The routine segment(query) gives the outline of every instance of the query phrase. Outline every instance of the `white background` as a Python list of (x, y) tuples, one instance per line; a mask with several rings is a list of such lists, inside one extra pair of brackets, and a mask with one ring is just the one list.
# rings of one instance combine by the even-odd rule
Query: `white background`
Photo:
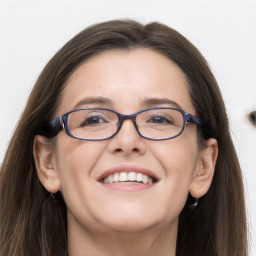
[(248, 113), (256, 108), (256, 1), (192, 1), (165, 1), (161, 0), (147, 1), (110, 1), (106, 0), (76, 1), (37, 0), (33, 1), (0, 1), (0, 151), (0, 162), (2, 161), (7, 145), (17, 121), (25, 105), (28, 95), (40, 72), (51, 57), (63, 44), (81, 30), (90, 24), (115, 18), (133, 18), (144, 23), (155, 20), (162, 22), (176, 29), (184, 35), (199, 48), (208, 61), (219, 83), (228, 111), (234, 141), (240, 160), (243, 171), (245, 183), (248, 214), (250, 218), (249, 226), (251, 235), (251, 255), (256, 256), (256, 128), (251, 125), (248, 120)]

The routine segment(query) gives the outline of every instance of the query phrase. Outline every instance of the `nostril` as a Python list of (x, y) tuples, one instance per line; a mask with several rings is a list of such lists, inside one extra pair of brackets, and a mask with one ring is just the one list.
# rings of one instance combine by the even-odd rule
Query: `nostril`
[[(120, 148), (116, 148), (118, 149), (115, 149), (115, 152), (119, 153), (124, 151), (124, 150)], [(140, 150), (138, 148), (134, 148), (133, 147), (132, 152), (138, 153)]]

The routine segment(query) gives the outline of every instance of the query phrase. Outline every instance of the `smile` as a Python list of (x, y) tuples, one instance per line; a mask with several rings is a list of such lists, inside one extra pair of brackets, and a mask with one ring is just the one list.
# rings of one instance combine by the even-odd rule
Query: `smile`
[(156, 174), (147, 168), (145, 168), (137, 164), (127, 163), (129, 164), (120, 164), (112, 167), (108, 169), (99, 176), (97, 180), (104, 188), (113, 190), (117, 191), (128, 192), (132, 192), (143, 191), (149, 189), (153, 187), (157, 184), (160, 179)]
[(124, 182), (130, 184), (136, 184), (140, 183), (147, 184), (152, 184), (156, 182), (156, 180), (146, 174), (133, 172), (120, 172), (118, 173), (114, 173), (107, 176), (103, 179), (100, 181), (104, 183), (104, 184), (108, 184)]

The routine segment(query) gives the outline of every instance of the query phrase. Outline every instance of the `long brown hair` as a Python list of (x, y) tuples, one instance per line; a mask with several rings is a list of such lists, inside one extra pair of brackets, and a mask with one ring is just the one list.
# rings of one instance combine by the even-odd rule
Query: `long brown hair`
[(218, 141), (219, 154), (212, 184), (209, 191), (200, 201), (199, 205), (192, 211), (187, 206), (191, 200), (189, 196), (186, 204), (180, 215), (176, 254), (180, 256), (192, 255), (209, 256), (247, 256), (247, 233), (244, 195), (241, 171), (235, 150), (230, 136), (228, 120), (222, 97), (216, 81), (205, 60), (196, 48), (185, 38), (176, 31), (162, 24), (155, 22), (146, 25), (130, 20), (115, 20), (94, 25), (84, 30), (64, 45), (48, 63), (39, 77), (32, 91), (25, 109), (10, 143), (1, 167), (0, 184), (0, 256), (59, 256), (67, 255), (66, 207), (63, 198), (58, 193), (53, 200), (49, 194), (40, 183), (35, 170), (33, 155), (33, 141), (36, 134), (46, 135), (46, 124), (51, 120), (59, 101), (67, 80), (74, 71), (85, 61), (96, 54), (109, 49), (122, 49), (131, 50), (139, 47), (152, 49), (166, 56), (176, 63), (183, 71), (186, 76), (191, 97), (196, 110), (200, 117), (208, 122), (209, 127), (198, 132), (202, 142), (209, 137), (215, 137)]

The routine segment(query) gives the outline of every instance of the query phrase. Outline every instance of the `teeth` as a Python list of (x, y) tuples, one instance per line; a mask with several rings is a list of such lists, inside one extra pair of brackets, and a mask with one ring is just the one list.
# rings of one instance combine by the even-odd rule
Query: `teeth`
[(115, 173), (108, 176), (104, 178), (103, 183), (108, 184), (119, 182), (140, 183), (148, 184), (152, 184), (154, 179), (145, 174), (133, 172), (125, 173), (127, 172), (122, 172), (120, 173)]
[(137, 177), (136, 173), (134, 172), (129, 172), (128, 175), (128, 180), (131, 181), (136, 181)]
[(107, 184), (109, 183), (108, 179), (109, 181), (108, 177), (105, 177), (103, 181), (106, 185)]
[(129, 180), (128, 179), (128, 176), (126, 172), (121, 172), (119, 176), (119, 180), (124, 182), (125, 181)]
[(142, 183), (143, 182), (145, 184), (147, 184), (149, 180), (149, 177), (147, 175), (143, 175)]
[(139, 182), (143, 180), (143, 174), (141, 173), (137, 173), (137, 181), (139, 181)]
[(113, 175), (110, 175), (106, 178), (108, 178), (108, 183), (113, 183)]
[(119, 173), (115, 173), (113, 179), (114, 182), (118, 182), (119, 180)]

